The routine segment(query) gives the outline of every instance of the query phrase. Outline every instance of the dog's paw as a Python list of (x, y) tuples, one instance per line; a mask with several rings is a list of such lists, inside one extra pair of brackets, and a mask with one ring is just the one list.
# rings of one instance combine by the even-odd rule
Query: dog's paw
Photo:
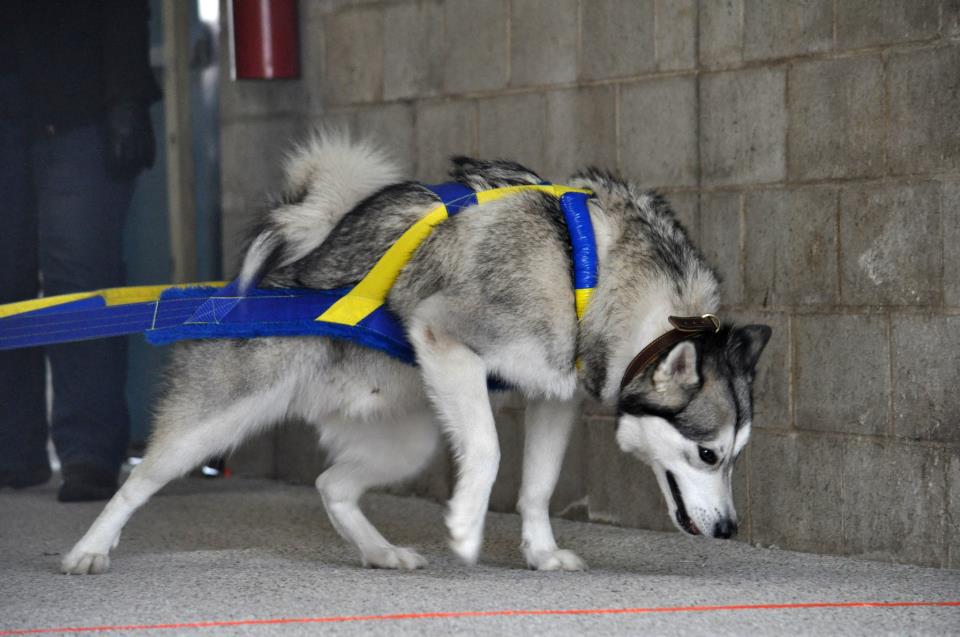
[(450, 534), (449, 545), (451, 549), (463, 563), (469, 566), (476, 565), (478, 560), (482, 542), (482, 526), (477, 525), (469, 526), (451, 525), (449, 527)]
[(88, 552), (75, 548), (65, 556), (61, 562), (61, 571), (65, 574), (97, 574), (105, 572), (109, 569), (110, 563), (109, 555), (105, 553), (96, 553)]
[(363, 559), (364, 566), (371, 568), (410, 570), (424, 568), (427, 564), (427, 560), (416, 552), (408, 548), (388, 546), (364, 552)]
[(449, 534), (449, 545), (451, 549), (463, 563), (469, 566), (475, 565), (478, 560), (483, 538), (483, 526), (485, 514), (485, 509), (480, 511), (478, 515), (470, 515), (464, 511), (464, 507), (458, 507), (453, 502), (445, 519)]
[(478, 561), (481, 542), (479, 538), (471, 537), (464, 537), (462, 538), (451, 538), (449, 544), (450, 548), (465, 565), (472, 566), (476, 565)]
[(556, 570), (575, 571), (587, 570), (587, 566), (585, 562), (572, 551), (559, 549), (554, 550), (534, 551), (525, 550), (525, 555), (529, 568), (533, 570), (550, 571)]

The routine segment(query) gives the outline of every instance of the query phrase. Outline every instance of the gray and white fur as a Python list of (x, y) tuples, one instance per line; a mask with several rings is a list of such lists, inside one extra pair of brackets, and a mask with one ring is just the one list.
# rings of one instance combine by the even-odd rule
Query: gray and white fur
[[(526, 399), (523, 476), (518, 505), (522, 518), (522, 551), (531, 569), (584, 569), (581, 558), (556, 544), (547, 512), (571, 430), (584, 397), (618, 406), (617, 440), (622, 449), (645, 460), (655, 471), (673, 520), (686, 533), (728, 537), (737, 524), (729, 483), (733, 462), (750, 435), (752, 370), (770, 332), (767, 327), (725, 328), (720, 334), (684, 341), (619, 392), (619, 381), (631, 357), (670, 327), (667, 316), (715, 313), (718, 306), (718, 281), (661, 197), (641, 191), (603, 171), (586, 170), (567, 182), (596, 192), (589, 205), (599, 256), (599, 284), (582, 322), (575, 315), (569, 239), (556, 199), (531, 191), (471, 208), (437, 226), (399, 275), (387, 305), (405, 324), (419, 364), (416, 368), (354, 344), (315, 337), (196, 341), (177, 345), (168, 373), (168, 389), (158, 406), (150, 445), (144, 458), (84, 536), (62, 561), (64, 573), (100, 573), (109, 567), (109, 553), (130, 515), (160, 488), (212, 456), (226, 453), (254, 434), (293, 416), (314, 424), (331, 463), (315, 482), (335, 529), (358, 549), (366, 566), (411, 569), (426, 563), (413, 549), (392, 546), (369, 522), (357, 504), (365, 490), (411, 478), (427, 464), (445, 434), (455, 455), (457, 478), (446, 518), (451, 548), (465, 563), (476, 563), (481, 548), (484, 518), (500, 455), (487, 379), (496, 376)], [(324, 133), (300, 149), (288, 163), (284, 203), (267, 215), (243, 262), (240, 278), (247, 287), (262, 277), (263, 286), (339, 287), (358, 281), (402, 232), (437, 203), (419, 183), (398, 181), (399, 170), (371, 144), (350, 142), (343, 134)], [(455, 158), (451, 177), (475, 189), (540, 182), (539, 176), (518, 164)], [(703, 461), (703, 448), (716, 455), (713, 464)]]

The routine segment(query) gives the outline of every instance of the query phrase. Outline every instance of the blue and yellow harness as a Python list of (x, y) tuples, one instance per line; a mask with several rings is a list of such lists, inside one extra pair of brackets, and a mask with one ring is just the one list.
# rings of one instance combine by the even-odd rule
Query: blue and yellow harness
[(593, 230), (587, 206), (591, 191), (550, 184), (510, 186), (477, 192), (456, 182), (425, 186), (437, 196), (439, 203), (401, 235), (363, 278), (352, 287), (329, 290), (274, 288), (256, 288), (240, 294), (237, 282), (222, 282), (117, 288), (42, 298), (0, 305), (0, 350), (14, 349), (144, 332), (148, 341), (158, 345), (185, 339), (228, 338), (250, 338), (264, 336), (322, 336), (348, 340), (386, 353), (408, 363), (414, 363), (414, 353), (400, 320), (385, 307), (386, 298), (398, 274), (436, 225), (470, 207), (523, 192), (539, 191), (557, 198), (563, 213), (571, 242), (577, 317), (582, 317), (597, 282), (597, 256)]

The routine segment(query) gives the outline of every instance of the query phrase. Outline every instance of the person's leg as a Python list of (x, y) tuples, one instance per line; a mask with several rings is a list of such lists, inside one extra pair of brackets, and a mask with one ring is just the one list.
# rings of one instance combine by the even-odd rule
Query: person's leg
[[(112, 178), (106, 171), (104, 138), (98, 126), (88, 126), (36, 141), (32, 149), (35, 184), (39, 209), (40, 266), (45, 294), (51, 295), (121, 286), (126, 282), (122, 250), (122, 231), (135, 180)], [(123, 337), (47, 347), (53, 382), (52, 437), (63, 467), (65, 481), (60, 493), (61, 500), (99, 499), (109, 497), (116, 488), (116, 479), (128, 445), (129, 427), (125, 393), (127, 362), (127, 340)]]
[[(45, 482), (49, 479), (50, 469), (46, 451), (47, 429), (45, 406), (45, 377), (43, 353), (40, 347), (0, 352), (0, 486), (24, 487)], [(38, 287), (36, 210), (34, 206), (30, 176), (27, 130), (22, 118), (0, 118), (0, 235), (0, 304), (33, 298), (37, 295)], [(12, 99), (17, 89), (12, 78), (0, 76), (0, 91), (5, 99)]]

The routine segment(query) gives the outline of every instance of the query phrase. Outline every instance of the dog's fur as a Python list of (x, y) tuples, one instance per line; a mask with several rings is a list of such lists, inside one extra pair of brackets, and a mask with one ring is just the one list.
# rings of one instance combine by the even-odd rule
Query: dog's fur
[[(750, 434), (752, 370), (770, 333), (767, 327), (732, 328), (681, 344), (619, 392), (620, 376), (635, 353), (671, 327), (666, 318), (716, 312), (719, 283), (662, 198), (643, 192), (603, 171), (586, 170), (567, 182), (596, 192), (589, 205), (599, 253), (599, 284), (586, 314), (579, 323), (574, 310), (569, 239), (556, 199), (540, 193), (523, 193), (467, 210), (438, 226), (404, 268), (389, 295), (388, 306), (404, 323), (416, 353), (418, 368), (350, 343), (311, 337), (196, 341), (177, 346), (169, 372), (169, 389), (158, 405), (152, 440), (144, 458), (87, 533), (62, 561), (65, 573), (96, 573), (109, 567), (108, 555), (130, 515), (161, 487), (213, 455), (224, 453), (255, 433), (293, 416), (315, 424), (332, 464), (315, 482), (336, 530), (359, 549), (364, 565), (389, 568), (418, 568), (426, 563), (415, 551), (390, 545), (362, 514), (357, 501), (367, 489), (412, 477), (428, 462), (445, 432), (455, 455), (458, 476), (446, 519), (452, 548), (467, 564), (478, 560), (484, 517), (500, 456), (487, 382), (489, 376), (505, 381), (527, 400), (523, 479), (518, 505), (523, 521), (523, 552), (530, 568), (583, 569), (580, 558), (556, 545), (548, 517), (548, 505), (582, 395), (618, 406), (618, 445), (652, 465), (678, 527), (688, 533), (728, 537), (737, 524), (729, 483), (734, 460)], [(398, 182), (399, 171), (369, 142), (351, 142), (345, 134), (324, 133), (299, 149), (289, 160), (283, 203), (268, 214), (245, 256), (240, 275), (242, 285), (333, 287), (358, 281), (402, 232), (437, 203), (428, 191), (414, 182)], [(476, 189), (541, 182), (540, 177), (518, 164), (456, 158), (451, 177)], [(710, 448), (719, 460), (712, 466), (700, 459), (698, 448)]]

